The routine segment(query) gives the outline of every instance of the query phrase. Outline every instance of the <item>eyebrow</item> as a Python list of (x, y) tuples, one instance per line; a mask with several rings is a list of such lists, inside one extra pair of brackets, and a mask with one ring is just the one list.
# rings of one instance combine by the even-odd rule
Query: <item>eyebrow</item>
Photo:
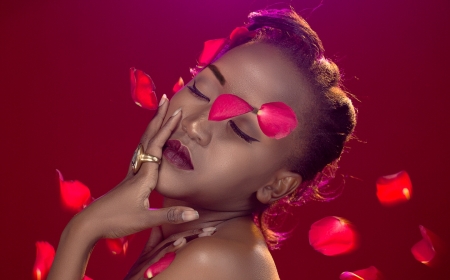
[(209, 64), (207, 67), (212, 71), (214, 75), (223, 87), (226, 81), (224, 77), (216, 66), (212, 64)]

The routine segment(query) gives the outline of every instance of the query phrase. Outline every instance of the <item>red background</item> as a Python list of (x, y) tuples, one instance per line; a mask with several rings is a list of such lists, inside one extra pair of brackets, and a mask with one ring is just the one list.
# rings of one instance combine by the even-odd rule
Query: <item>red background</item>
[[(242, 24), (250, 11), (265, 7), (279, 1), (47, 1), (0, 2), (0, 72), (1, 155), (0, 262), (2, 279), (31, 279), (36, 240), (46, 240), (56, 247), (61, 231), (72, 215), (61, 208), (55, 170), (60, 168), (66, 179), (77, 179), (89, 186), (94, 197), (98, 197), (114, 186), (122, 179), (136, 144), (152, 113), (138, 108), (130, 99), (128, 70), (132, 65), (149, 73), (156, 82), (158, 94), (168, 93), (180, 75), (187, 81), (190, 76), (187, 68), (193, 66), (205, 40), (227, 36), (233, 28)], [(423, 225), (440, 236), (449, 244), (450, 235), (448, 197), (449, 117), (448, 67), (450, 1), (446, 0), (409, 1), (313, 0), (285, 1), (304, 15), (323, 40), (328, 56), (338, 62), (345, 74), (346, 86), (361, 102), (354, 101), (359, 110), (359, 122), (355, 133), (361, 141), (353, 141), (341, 164), (341, 173), (358, 179), (347, 178), (345, 191), (341, 197), (331, 203), (312, 203), (296, 210), (297, 226), (294, 235), (274, 257), (282, 279), (337, 279), (342, 271), (352, 271), (374, 265), (389, 279), (450, 279), (447, 262), (434, 270), (416, 261), (410, 252), (411, 246), (421, 239), (418, 226)], [(341, 216), (353, 222), (362, 236), (361, 247), (352, 254), (327, 258), (313, 250), (308, 243), (308, 229), (313, 222), (329, 215)], [(95, 279), (122, 279), (139, 252), (148, 231), (132, 241), (127, 256), (111, 256), (102, 241), (95, 249), (86, 274)], [(380, 205), (375, 195), (375, 182), (378, 176), (395, 173), (403, 169), (409, 172), (413, 183), (413, 198), (405, 204), (387, 208)]]

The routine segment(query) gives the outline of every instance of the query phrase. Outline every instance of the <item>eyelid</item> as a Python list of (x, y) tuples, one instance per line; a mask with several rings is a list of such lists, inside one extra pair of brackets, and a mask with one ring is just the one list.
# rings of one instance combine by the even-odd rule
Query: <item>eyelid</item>
[(210, 102), (210, 99), (199, 90), (197, 88), (195, 85), (196, 81), (195, 80), (192, 86), (187, 86), (189, 90), (199, 98), (206, 100), (209, 102)]
[(236, 134), (247, 142), (250, 143), (254, 142), (258, 142), (260, 141), (250, 136), (245, 133), (237, 126), (233, 120), (229, 120), (229, 123), (231, 127)]

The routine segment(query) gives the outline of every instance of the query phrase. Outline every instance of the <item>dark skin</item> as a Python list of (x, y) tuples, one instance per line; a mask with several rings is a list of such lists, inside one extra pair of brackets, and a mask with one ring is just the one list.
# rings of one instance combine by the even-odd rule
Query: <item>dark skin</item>
[[(177, 139), (189, 149), (194, 170), (181, 170), (163, 158), (160, 167), (153, 163), (144, 163), (137, 176), (129, 175), (119, 186), (92, 204), (71, 221), (63, 234), (49, 279), (80, 279), (92, 247), (99, 238), (122, 236), (161, 224), (161, 230), (154, 230), (148, 243), (136, 265), (130, 272), (127, 279), (141, 279), (147, 267), (168, 251), (178, 251), (173, 263), (154, 279), (278, 279), (276, 268), (260, 231), (253, 223), (251, 214), (257, 205), (272, 203), (295, 190), (302, 181), (301, 176), (289, 170), (287, 161), (300, 134), (304, 115), (312, 104), (304, 78), (296, 68), (276, 47), (261, 43), (254, 43), (238, 47), (230, 51), (214, 63), (217, 69), (204, 69), (187, 86), (194, 85), (208, 100), (194, 95), (188, 87), (184, 88), (169, 101), (164, 102), (141, 140), (149, 154), (161, 157), (163, 144), (169, 139)], [(296, 112), (299, 124), (292, 134), (278, 140), (265, 136), (259, 128), (255, 114), (249, 113), (232, 119), (240, 130), (258, 141), (249, 143), (236, 134), (227, 120), (218, 122), (208, 121), (209, 110), (216, 97), (224, 93), (236, 94), (256, 108), (267, 102), (280, 101), (290, 105)], [(155, 187), (165, 198), (163, 211), (176, 207), (186, 207), (178, 211), (193, 209), (198, 211), (200, 219), (183, 223), (181, 216), (175, 219), (177, 224), (165, 223), (164, 218), (150, 217), (147, 212), (146, 224), (132, 225), (140, 216), (136, 213), (110, 210), (118, 205), (131, 209), (141, 208), (149, 212), (145, 199)], [(199, 229), (216, 227), (215, 235), (196, 239), (187, 243), (184, 237), (199, 234)], [(161, 252), (157, 252), (167, 241), (181, 240), (176, 246), (171, 245)], [(224, 84), (218, 76), (213, 70), (218, 70), (225, 79)], [(146, 190), (132, 194), (130, 188)], [(107, 224), (97, 224), (99, 219), (108, 220)], [(178, 108), (182, 109), (181, 113), (171, 117)], [(75, 270), (74, 274), (62, 273)], [(121, 217), (128, 220), (121, 223)], [(131, 199), (122, 199), (119, 195)]]

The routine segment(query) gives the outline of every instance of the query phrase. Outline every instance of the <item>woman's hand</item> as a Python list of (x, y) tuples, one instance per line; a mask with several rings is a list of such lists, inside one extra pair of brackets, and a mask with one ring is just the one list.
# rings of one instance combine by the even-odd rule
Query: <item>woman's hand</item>
[[(198, 213), (193, 209), (186, 207), (173, 207), (154, 210), (149, 208), (148, 197), (157, 184), (159, 164), (152, 162), (144, 162), (137, 173), (133, 174), (130, 166), (126, 179), (106, 194), (95, 201), (71, 220), (63, 232), (48, 280), (61, 279), (82, 279), (90, 252), (99, 238), (116, 238), (124, 236), (166, 223), (181, 223), (198, 219)], [(174, 130), (181, 119), (181, 107), (164, 123), (169, 101), (164, 95), (157, 113), (148, 126), (141, 140), (145, 153), (161, 159), (163, 146)]]

